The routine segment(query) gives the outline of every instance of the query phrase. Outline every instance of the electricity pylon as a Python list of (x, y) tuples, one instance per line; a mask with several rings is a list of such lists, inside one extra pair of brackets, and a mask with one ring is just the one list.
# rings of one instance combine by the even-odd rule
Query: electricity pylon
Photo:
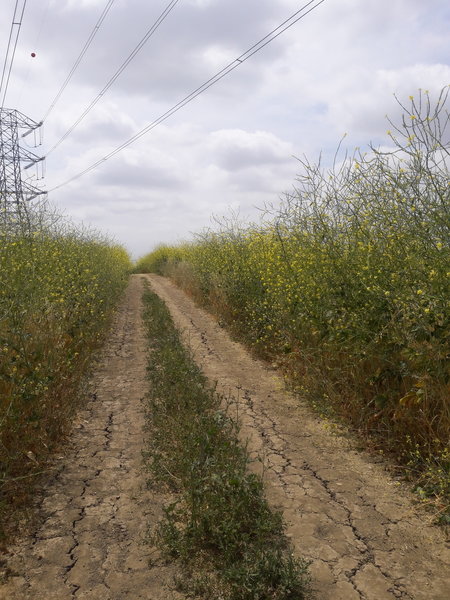
[[(37, 179), (43, 178), (43, 165), (44, 158), (38, 156), (27, 148), (20, 145), (19, 140), (33, 133), (34, 137), (33, 148), (38, 145), (37, 135), (42, 124), (34, 121), (15, 109), (0, 108), (0, 218), (2, 222), (10, 226), (19, 225), (27, 221), (27, 204), (33, 199), (46, 193), (22, 178), (22, 162), (25, 170), (35, 166)], [(19, 139), (19, 130), (26, 130), (21, 134)], [(41, 177), (39, 177), (39, 167), (41, 167)]]

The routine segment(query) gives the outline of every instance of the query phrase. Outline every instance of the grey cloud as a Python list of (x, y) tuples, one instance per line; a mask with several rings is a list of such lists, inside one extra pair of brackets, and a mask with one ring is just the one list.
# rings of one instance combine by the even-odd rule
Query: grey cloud
[(133, 189), (137, 188), (160, 189), (178, 189), (183, 186), (183, 182), (178, 173), (174, 172), (170, 167), (167, 167), (163, 164), (145, 164), (144, 160), (141, 164), (128, 164), (121, 160), (119, 163), (99, 171), (95, 178), (95, 184), (109, 187), (118, 187), (122, 186)]
[[(284, 17), (284, 12), (274, 0), (229, 0), (201, 6), (181, 1), (171, 13), (114, 85), (116, 91), (124, 91), (128, 94), (145, 94), (150, 97), (173, 99), (174, 95), (189, 91), (213, 74), (210, 66), (202, 59), (205, 49), (213, 45), (228, 49), (236, 56), (265, 34), (271, 26), (274, 18)], [(87, 54), (76, 72), (74, 79), (77, 83), (88, 84), (99, 91), (135, 46), (166, 5), (132, 0), (117, 2), (110, 11)], [(80, 3), (55, 3), (45, 23), (45, 30), (51, 33), (42, 40), (41, 61), (46, 61), (61, 79), (76, 57), (84, 40), (92, 29), (102, 9), (97, 5), (89, 10)], [(270, 52), (277, 52), (274, 45)]]
[(273, 135), (266, 132), (261, 132), (251, 133), (240, 130), (229, 130), (216, 132), (212, 134), (210, 147), (211, 153), (211, 160), (213, 160), (221, 167), (230, 171), (239, 171), (257, 165), (267, 165), (281, 163), (285, 162), (293, 151), (288, 144), (282, 142)]
[[(96, 113), (88, 120), (82, 121), (78, 127), (73, 138), (80, 144), (91, 143), (93, 139), (98, 139), (104, 142), (121, 142), (125, 139), (129, 138), (136, 130), (136, 126), (131, 119), (125, 119), (119, 111), (112, 108), (110, 112), (101, 114)], [(63, 132), (67, 131), (67, 127), (63, 127)]]

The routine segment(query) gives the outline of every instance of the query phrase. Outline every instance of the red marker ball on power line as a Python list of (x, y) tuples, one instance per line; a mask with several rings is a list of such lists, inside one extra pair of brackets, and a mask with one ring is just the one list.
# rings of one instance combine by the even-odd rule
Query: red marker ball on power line
[(32, 56), (34, 58), (36, 55), (33, 51), (31, 54), (31, 58)]

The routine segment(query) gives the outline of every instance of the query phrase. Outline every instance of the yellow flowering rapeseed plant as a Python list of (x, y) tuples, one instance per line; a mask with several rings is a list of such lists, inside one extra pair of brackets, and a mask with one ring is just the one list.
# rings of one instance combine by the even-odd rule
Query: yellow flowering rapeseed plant
[(149, 268), (164, 254), (164, 260), (158, 263), (160, 272), (168, 274), (221, 316), (263, 356), (279, 363), (291, 377), (292, 384), (321, 408), (346, 416), (354, 426), (397, 454), (404, 463), (410, 463), (412, 455), (419, 470), (421, 461), (428, 473), (433, 463), (441, 474), (439, 488), (450, 493), (449, 456), (450, 407), (449, 402), (450, 195), (448, 166), (449, 142), (443, 133), (450, 125), (445, 107), (450, 88), (444, 89), (435, 106), (426, 94), (411, 100), (411, 119), (403, 118), (400, 125), (392, 124), (390, 137), (395, 146), (390, 153), (373, 148), (369, 154), (356, 154), (331, 173), (305, 160), (293, 194), (287, 194), (270, 222), (246, 227), (234, 224), (200, 236), (196, 241), (174, 248), (164, 247), (141, 260), (136, 269)]
[(75, 231), (73, 227), (59, 223), (58, 227), (45, 224), (45, 208), (39, 207), (39, 217), (25, 227), (12, 227), (6, 223), (0, 224), (0, 483), (1, 489), (0, 512), (14, 498), (19, 501), (27, 483), (35, 472), (42, 470), (47, 456), (59, 439), (77, 402), (77, 389), (90, 354), (101, 338), (111, 312), (123, 287), (131, 265), (126, 251), (94, 235)]

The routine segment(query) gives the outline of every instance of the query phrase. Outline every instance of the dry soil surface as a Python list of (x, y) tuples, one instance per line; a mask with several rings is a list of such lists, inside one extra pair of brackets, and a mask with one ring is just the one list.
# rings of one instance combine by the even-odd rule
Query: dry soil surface
[[(264, 474), (269, 502), (283, 511), (295, 551), (313, 561), (311, 567), (318, 600), (381, 600), (399, 598), (419, 600), (446, 600), (450, 597), (449, 554), (442, 532), (429, 524), (414, 507), (411, 499), (381, 467), (350, 448), (345, 440), (330, 433), (316, 416), (283, 390), (283, 381), (229, 338), (213, 318), (195, 306), (186, 295), (162, 277), (147, 276), (154, 290), (166, 301), (176, 323), (206, 375), (218, 384), (218, 390), (234, 400), (242, 423), (242, 434), (255, 458), (253, 469), (265, 465)], [(54, 475), (41, 491), (36, 502), (36, 526), (29, 537), (12, 548), (6, 563), (13, 575), (6, 584), (0, 585), (0, 600), (165, 600), (182, 597), (171, 589), (174, 569), (158, 561), (150, 568), (148, 562), (155, 557), (154, 549), (142, 543), (148, 526), (159, 519), (165, 496), (146, 489), (141, 457), (144, 419), (142, 399), (146, 390), (146, 343), (140, 315), (142, 284), (140, 276), (134, 276), (91, 382), (92, 398), (79, 415), (65, 456), (59, 459)]]
[(283, 382), (274, 372), (252, 358), (240, 344), (233, 342), (213, 318), (197, 307), (185, 294), (166, 279), (153, 275), (147, 276), (155, 292), (167, 303), (176, 324), (183, 332), (183, 337), (206, 375), (218, 384), (218, 391), (235, 399), (242, 425), (242, 436), (248, 440), (250, 452), (263, 457), (265, 482), (269, 501), (284, 512), (288, 533), (297, 552), (312, 561), (311, 568), (318, 600), (393, 600), (397, 598), (420, 600), (448, 600), (450, 596), (450, 549), (442, 531), (428, 523), (424, 515), (415, 508), (411, 497), (382, 467), (363, 454), (353, 450), (345, 439), (329, 432), (321, 421), (296, 399), (285, 392)]
[(146, 477), (142, 467), (144, 413), (142, 399), (146, 392), (146, 344), (141, 317), (142, 280), (132, 278), (91, 381), (91, 399), (78, 417), (67, 450), (55, 466), (56, 473), (41, 491), (36, 502), (36, 525), (30, 536), (12, 547), (6, 561), (12, 576), (6, 584), (0, 585), (0, 600), (165, 600), (182, 597), (172, 590), (173, 569), (156, 560), (156, 566), (150, 568), (149, 561), (155, 558), (154, 549), (144, 543), (148, 524), (155, 524), (160, 517), (164, 497), (145, 488)]

